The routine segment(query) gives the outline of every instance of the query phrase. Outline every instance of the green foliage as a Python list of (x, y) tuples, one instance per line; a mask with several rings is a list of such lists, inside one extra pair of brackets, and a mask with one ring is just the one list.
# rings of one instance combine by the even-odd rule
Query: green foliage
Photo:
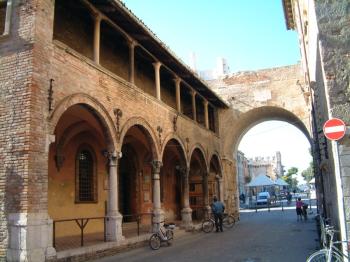
[(290, 167), (292, 168), (288, 169), (287, 174), (283, 176), (282, 177), (282, 178), (285, 182), (289, 184), (289, 185), (292, 190), (297, 188), (298, 182), (298, 180), (297, 179), (292, 177), (294, 175), (298, 173), (298, 168), (294, 167)]
[(313, 162), (312, 161), (309, 163), (309, 167), (303, 171), (302, 172), (301, 174), (306, 181), (306, 182), (310, 183), (309, 182), (314, 176)]

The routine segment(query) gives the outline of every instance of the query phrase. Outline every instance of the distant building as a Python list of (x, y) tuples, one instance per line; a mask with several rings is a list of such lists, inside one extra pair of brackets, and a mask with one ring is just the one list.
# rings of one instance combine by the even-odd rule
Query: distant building
[(275, 156), (271, 157), (256, 157), (253, 159), (249, 159), (248, 168), (250, 177), (253, 179), (258, 176), (262, 174), (267, 175), (270, 179), (274, 180), (282, 176), (284, 171), (283, 166), (281, 162), (281, 152), (277, 151)]
[(245, 185), (250, 182), (250, 178), (248, 166), (248, 160), (245, 156), (243, 152), (239, 151), (237, 153), (237, 174), (238, 188), (239, 194), (243, 194), (242, 193), (246, 194)]
[(249, 159), (245, 157), (244, 152), (238, 151), (236, 156), (237, 162), (237, 174), (238, 188), (239, 194), (243, 193), (246, 194), (246, 185), (253, 179), (258, 176), (263, 174), (267, 176), (271, 179), (274, 180), (282, 176), (284, 171), (283, 166), (281, 160), (281, 154), (278, 150), (275, 156), (271, 157), (262, 157), (260, 156), (253, 159)]
[(202, 70), (198, 70), (197, 67), (197, 60), (195, 52), (191, 52), (189, 56), (189, 65), (195, 74), (199, 75), (202, 79), (207, 80), (211, 80), (218, 79), (222, 78), (226, 76), (230, 73), (229, 67), (227, 61), (227, 59), (222, 57), (217, 57), (216, 63), (216, 67), (214, 69)]

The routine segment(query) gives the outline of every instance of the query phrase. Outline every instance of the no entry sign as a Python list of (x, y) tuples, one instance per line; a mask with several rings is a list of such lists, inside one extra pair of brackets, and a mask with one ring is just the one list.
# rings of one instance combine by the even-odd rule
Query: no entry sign
[(340, 119), (336, 118), (333, 118), (326, 121), (323, 128), (324, 135), (325, 135), (327, 139), (332, 140), (338, 140), (342, 138), (345, 135), (346, 129), (345, 123)]

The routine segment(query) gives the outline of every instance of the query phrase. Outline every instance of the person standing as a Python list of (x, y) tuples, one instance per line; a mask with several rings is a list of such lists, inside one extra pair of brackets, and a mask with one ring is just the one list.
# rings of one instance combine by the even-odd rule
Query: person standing
[(302, 208), (304, 203), (302, 202), (300, 197), (299, 197), (296, 202), (296, 206), (297, 220), (298, 221), (300, 217), (300, 220), (302, 220), (303, 213)]
[(219, 229), (222, 233), (223, 231), (223, 225), (222, 227), (223, 221), (223, 215), (225, 208), (224, 204), (220, 201), (219, 202), (216, 196), (213, 197), (212, 211), (214, 215), (216, 230), (216, 232), (219, 232)]

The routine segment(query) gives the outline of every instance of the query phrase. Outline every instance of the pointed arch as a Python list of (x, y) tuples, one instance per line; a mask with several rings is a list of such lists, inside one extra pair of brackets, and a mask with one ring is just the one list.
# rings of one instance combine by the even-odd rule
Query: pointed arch
[(185, 157), (186, 167), (188, 164), (188, 155), (187, 157), (186, 152), (184, 144), (181, 138), (174, 133), (171, 133), (167, 135), (164, 140), (161, 151), (161, 157), (163, 158), (165, 148), (169, 141), (173, 139), (174, 140), (176, 140), (180, 146), (183, 154), (184, 159)]
[(66, 97), (59, 102), (49, 117), (49, 121), (50, 125), (49, 129), (51, 134), (53, 134), (57, 125), (59, 120), (66, 110), (75, 105), (81, 104), (86, 106), (93, 114), (97, 116), (97, 118), (103, 127), (104, 134), (108, 143), (110, 150), (114, 150), (117, 142), (116, 129), (112, 119), (109, 114), (107, 109), (96, 99), (87, 94), (83, 93), (76, 93)]
[(189, 163), (190, 163), (194, 152), (197, 148), (201, 153), (203, 157), (206, 167), (206, 171), (208, 171), (208, 165), (207, 154), (204, 152), (206, 152), (201, 144), (197, 143), (194, 145), (193, 146), (189, 152), (188, 159), (189, 159)]
[(157, 142), (158, 140), (153, 129), (149, 123), (144, 119), (140, 117), (133, 117), (128, 120), (123, 126), (121, 130), (119, 142), (119, 146), (118, 151), (120, 151), (123, 144), (123, 141), (128, 130), (134, 126), (140, 126), (144, 133), (148, 138), (151, 148), (153, 156), (154, 159), (161, 160), (161, 156), (159, 150), (160, 152)]

